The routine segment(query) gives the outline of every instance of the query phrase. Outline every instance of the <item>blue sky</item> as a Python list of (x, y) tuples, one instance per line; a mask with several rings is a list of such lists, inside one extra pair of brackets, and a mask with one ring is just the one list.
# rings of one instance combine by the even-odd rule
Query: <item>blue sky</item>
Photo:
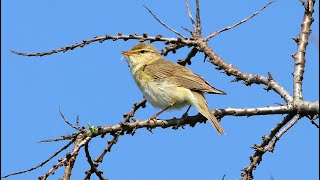
[[(122, 121), (122, 114), (128, 112), (134, 103), (142, 100), (142, 95), (134, 83), (125, 61), (121, 57), (121, 50), (129, 50), (138, 41), (106, 41), (102, 44), (96, 43), (75, 50), (43, 57), (23, 57), (12, 54), (9, 50), (32, 52), (47, 51), (76, 43), (94, 36), (108, 34), (115, 35), (119, 32), (125, 34), (146, 32), (150, 35), (162, 34), (167, 37), (177, 37), (157, 22), (141, 5), (146, 5), (164, 22), (188, 36), (181, 26), (191, 28), (184, 1), (162, 1), (158, 3), (150, 1), (37, 1), (33, 0), (27, 1), (10, 0), (2, 1), (1, 82), (2, 87), (1, 156), (1, 171), (2, 175), (21, 170), (37, 165), (67, 143), (65, 142), (42, 144), (36, 142), (75, 132), (60, 119), (59, 106), (68, 119), (74, 122), (77, 115), (80, 115), (80, 123), (86, 126), (88, 121), (93, 125), (112, 125)], [(183, 130), (157, 129), (152, 134), (144, 129), (139, 130), (133, 137), (129, 135), (121, 136), (118, 142), (99, 167), (110, 180), (131, 179), (182, 179), (186, 180), (203, 179), (220, 179), (226, 174), (225, 179), (236, 179), (240, 177), (240, 170), (249, 164), (249, 158), (254, 152), (250, 147), (254, 144), (261, 142), (261, 137), (266, 134), (282, 119), (281, 115), (250, 117), (224, 117), (222, 124), (227, 136), (219, 136), (209, 123), (198, 125), (194, 128), (187, 127)], [(271, 72), (274, 78), (291, 93), (292, 91), (293, 60), (290, 55), (296, 51), (296, 45), (291, 38), (300, 33), (300, 26), (304, 11), (298, 0), (292, 1), (281, 0), (276, 2), (259, 15), (239, 27), (223, 33), (208, 42), (217, 54), (244, 72), (267, 76), (267, 71)], [(256, 179), (299, 179), (319, 179), (319, 132), (305, 117), (279, 141), (273, 154), (267, 152), (254, 174)], [(228, 96), (206, 95), (210, 108), (226, 108), (261, 107), (285, 102), (273, 91), (266, 92), (261, 85), (246, 86), (241, 83), (230, 83), (233, 78), (219, 72), (208, 62), (203, 63), (203, 54), (198, 54), (192, 61), (192, 66), (187, 66), (216, 87), (226, 92)], [(205, 35), (237, 22), (250, 15), (265, 5), (268, 1), (243, 0), (245, 1), (208, 1), (200, 2), (203, 33)], [(303, 85), (303, 98), (309, 101), (319, 100), (319, 48), (316, 43), (310, 42), (307, 51), (307, 61)], [(83, 151), (80, 151), (71, 179), (82, 179), (85, 171), (89, 168)], [(10, 180), (35, 179), (46, 172), (58, 160), (55, 159), (40, 169), (26, 174), (14, 176)], [(101, 152), (110, 136), (103, 139), (97, 138), (90, 143), (90, 148), (94, 158)], [(148, 104), (146, 108), (136, 112), (136, 118), (143, 120), (148, 118), (159, 110)], [(312, 38), (318, 40), (319, 6), (317, 1)], [(169, 54), (166, 58), (172, 61), (184, 58), (190, 49), (186, 48), (174, 54)], [(159, 118), (180, 117), (184, 110), (163, 113)], [(63, 177), (60, 169), (51, 180)], [(153, 43), (159, 50), (164, 47), (164, 43)], [(198, 113), (192, 108), (189, 115)], [(195, 6), (191, 1), (190, 5), (193, 11)], [(59, 157), (65, 157), (64, 151)]]

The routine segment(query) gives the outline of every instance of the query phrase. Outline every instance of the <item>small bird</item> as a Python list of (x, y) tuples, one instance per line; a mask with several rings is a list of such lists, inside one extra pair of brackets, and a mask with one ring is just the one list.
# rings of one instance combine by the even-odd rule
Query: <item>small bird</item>
[(186, 113), (189, 111), (190, 106), (194, 106), (197, 111), (207, 118), (220, 134), (225, 134), (219, 122), (210, 110), (203, 94), (205, 93), (214, 94), (220, 94), (225, 95), (226, 93), (213, 87), (204, 79), (187, 68), (183, 66), (164, 59), (153, 45), (146, 43), (139, 43), (133, 47), (128, 51), (121, 51), (129, 65), (133, 78), (146, 99), (151, 105), (163, 109), (149, 119), (155, 120), (158, 115), (169, 109), (179, 109), (187, 105), (190, 105)]

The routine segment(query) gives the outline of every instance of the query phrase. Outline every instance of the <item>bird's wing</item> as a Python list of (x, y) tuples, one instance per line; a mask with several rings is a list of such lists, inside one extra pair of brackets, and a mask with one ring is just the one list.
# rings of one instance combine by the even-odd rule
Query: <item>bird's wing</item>
[(196, 74), (195, 75), (192, 71), (185, 67), (175, 63), (159, 58), (159, 59), (145, 66), (143, 70), (146, 74), (152, 77), (156, 80), (162, 81), (164, 80), (169, 81), (179, 86), (187, 88), (194, 91), (199, 91), (205, 93), (221, 94), (225, 94), (224, 92), (217, 89), (213, 87), (205, 80), (200, 76)]

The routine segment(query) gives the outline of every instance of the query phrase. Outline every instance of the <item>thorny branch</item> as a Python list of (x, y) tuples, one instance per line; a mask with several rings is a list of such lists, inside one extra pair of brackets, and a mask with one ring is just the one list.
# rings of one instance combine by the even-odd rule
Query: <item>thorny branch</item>
[(125, 40), (123, 41), (132, 40), (138, 40), (142, 42), (149, 40), (151, 42), (158, 41), (162, 41), (166, 43), (167, 44), (171, 43), (173, 44), (178, 43), (183, 44), (187, 44), (191, 45), (195, 43), (191, 40), (187, 39), (175, 38), (165, 38), (161, 35), (160, 34), (156, 36), (148, 36), (145, 32), (144, 34), (140, 36), (136, 34), (124, 35), (121, 34), (123, 33), (118, 33), (118, 35), (113, 36), (108, 34), (104, 36), (96, 36), (92, 39), (88, 40), (84, 40), (81, 42), (76, 43), (72, 45), (63, 47), (57, 50), (56, 49), (46, 52), (31, 53), (19, 52), (12, 50), (10, 51), (13, 53), (18, 55), (27, 56), (44, 56), (53, 54), (63, 52), (63, 53), (67, 51), (72, 50), (79, 47), (83, 47), (94, 42), (99, 42), (101, 43), (107, 40), (117, 41), (118, 40)]
[(284, 119), (277, 124), (277, 126), (273, 128), (268, 136), (262, 136), (263, 142), (259, 144), (255, 144), (252, 148), (256, 151), (255, 152), (253, 156), (250, 156), (250, 165), (242, 169), (242, 173), (241, 174), (242, 178), (240, 179), (244, 180), (248, 180), (253, 179), (253, 173), (252, 175), (253, 170), (255, 170), (257, 165), (259, 165), (262, 160), (262, 156), (268, 151), (270, 151), (272, 150), (268, 148), (268, 146), (273, 139), (274, 139), (276, 135), (280, 130), (283, 127), (296, 115), (294, 114), (288, 114)]
[[(106, 40), (138, 40), (141, 42), (148, 41), (152, 42), (157, 41), (162, 41), (168, 46), (162, 50), (162, 54), (166, 55), (170, 52), (174, 53), (179, 49), (187, 46), (193, 48), (185, 59), (178, 62), (183, 65), (191, 63), (190, 59), (195, 56), (198, 52), (203, 52), (212, 64), (215, 65), (217, 70), (223, 70), (224, 74), (235, 76), (233, 82), (244, 81), (244, 85), (261, 84), (266, 85), (265, 90), (273, 90), (283, 98), (287, 104), (279, 106), (272, 106), (256, 108), (238, 108), (216, 109), (212, 112), (221, 120), (224, 116), (248, 116), (278, 114), (287, 114), (285, 118), (281, 121), (273, 128), (268, 136), (263, 136), (263, 142), (252, 147), (255, 151), (254, 155), (250, 157), (251, 163), (242, 170), (242, 179), (253, 179), (253, 171), (261, 161), (265, 152), (269, 151), (273, 151), (276, 143), (298, 120), (305, 116), (309, 118), (312, 123), (318, 125), (314, 122), (314, 118), (319, 116), (319, 101), (313, 102), (304, 101), (302, 97), (302, 84), (305, 62), (306, 47), (308, 43), (308, 38), (311, 32), (310, 27), (313, 21), (314, 0), (310, 0), (302, 3), (305, 9), (305, 11), (300, 34), (294, 39), (298, 45), (297, 52), (293, 56), (295, 61), (294, 70), (294, 89), (293, 96), (283, 87), (276, 82), (269, 72), (267, 77), (260, 75), (254, 75), (242, 72), (231, 64), (220, 58), (207, 43), (209, 39), (223, 32), (231, 29), (249, 20), (261, 12), (267, 7), (275, 1), (270, 2), (257, 12), (237, 23), (216, 31), (202, 39), (199, 0), (196, 0), (196, 21), (193, 19), (189, 5), (187, 0), (185, 0), (187, 11), (193, 27), (193, 31), (183, 28), (192, 34), (190, 38), (184, 36), (164, 23), (153, 14), (150, 9), (144, 6), (158, 22), (179, 36), (178, 38), (166, 38), (159, 34), (156, 36), (148, 36), (146, 32), (140, 36), (136, 34), (123, 35), (119, 32), (117, 36), (106, 35), (101, 37), (96, 36), (92, 39), (83, 41), (69, 46), (47, 52), (26, 53), (11, 51), (16, 54), (26, 56), (43, 56), (75, 49), (97, 41), (101, 43)], [(154, 121), (144, 120), (137, 120), (134, 116), (135, 111), (141, 107), (145, 107), (146, 99), (139, 103), (135, 104), (132, 110), (128, 113), (124, 115), (125, 119), (121, 123), (111, 126), (102, 126), (93, 131), (81, 129), (78, 124), (74, 126), (66, 120), (61, 112), (60, 113), (64, 120), (73, 128), (80, 131), (64, 139), (63, 137), (55, 140), (66, 140), (71, 139), (69, 146), (74, 142), (74, 149), (64, 158), (59, 160), (45, 175), (38, 179), (45, 179), (61, 166), (66, 165), (64, 179), (69, 179), (76, 158), (81, 147), (85, 145), (85, 150), (88, 162), (92, 168), (86, 172), (85, 180), (89, 178), (93, 172), (101, 179), (107, 179), (102, 177), (102, 172), (97, 169), (106, 154), (118, 140), (119, 136), (125, 133), (134, 135), (135, 131), (140, 128), (145, 128), (150, 131), (157, 127), (177, 129), (186, 125), (193, 127), (198, 123), (206, 122), (206, 119), (200, 114), (193, 116), (187, 116), (180, 118), (174, 118), (167, 120), (158, 120)], [(109, 141), (107, 146), (103, 151), (99, 157), (92, 161), (88, 148), (88, 144), (92, 138), (101, 135), (102, 137), (107, 134), (110, 134), (114, 136), (113, 140)], [(5, 176), (6, 177), (24, 172), (23, 171)], [(130, 117), (135, 122), (130, 122)], [(59, 154), (63, 149), (54, 154)], [(50, 157), (44, 164), (51, 159)], [(25, 172), (33, 170), (32, 168)]]
[(309, 36), (311, 33), (311, 28), (310, 30), (311, 25), (314, 20), (312, 16), (314, 11), (314, 8), (315, 0), (309, 0), (305, 2), (303, 2), (303, 5), (305, 9), (303, 20), (301, 26), (301, 33), (295, 38), (294, 39), (298, 45), (296, 53), (291, 56), (294, 58), (294, 71), (293, 75), (294, 79), (293, 88), (293, 97), (295, 101), (298, 101), (303, 99), (302, 94), (302, 83), (305, 65), (306, 61), (305, 56), (306, 52), (306, 48), (308, 44), (308, 40)]
[[(97, 171), (96, 173), (97, 169), (96, 168), (98, 167), (99, 163), (102, 163), (104, 157), (107, 153), (111, 151), (111, 149), (118, 141), (119, 136), (123, 134), (123, 132), (121, 129), (113, 134), (113, 139), (110, 141), (108, 141), (107, 146), (100, 155), (95, 159), (93, 163), (89, 163), (91, 167), (91, 169), (87, 171), (86, 172), (86, 176), (85, 174), (84, 180), (90, 179), (92, 173), (94, 172), (100, 179), (101, 180), (102, 174), (101, 176), (100, 170), (97, 175)], [(129, 122), (130, 118), (134, 117), (135, 112), (140, 108), (142, 107), (142, 108), (146, 107), (146, 99), (143, 99), (141, 102), (135, 103), (132, 109), (127, 113), (123, 115), (125, 119), (119, 124), (122, 125)], [(135, 129), (131, 131), (132, 136), (133, 135), (135, 131)], [(90, 161), (89, 158), (88, 161)], [(94, 164), (94, 166), (91, 165)], [(99, 173), (100, 175), (98, 175)], [(91, 160), (91, 157), (90, 158)]]

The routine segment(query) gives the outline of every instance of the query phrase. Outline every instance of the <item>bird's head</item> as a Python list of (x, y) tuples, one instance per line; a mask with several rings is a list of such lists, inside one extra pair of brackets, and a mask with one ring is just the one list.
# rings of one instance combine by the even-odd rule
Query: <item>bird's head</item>
[(133, 66), (150, 63), (151, 62), (154, 60), (155, 60), (160, 57), (161, 57), (161, 55), (154, 46), (148, 43), (139, 43), (133, 47), (128, 51), (122, 51), (122, 53), (125, 57), (125, 58), (128, 63), (130, 67)]

